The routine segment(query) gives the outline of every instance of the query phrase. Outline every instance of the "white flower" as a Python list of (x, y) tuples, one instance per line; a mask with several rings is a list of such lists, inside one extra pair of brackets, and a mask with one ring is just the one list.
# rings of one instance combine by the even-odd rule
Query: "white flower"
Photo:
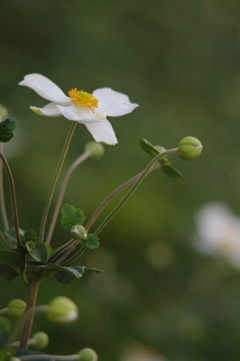
[(226, 205), (219, 203), (213, 203), (202, 207), (197, 215), (196, 219), (198, 234), (195, 238), (194, 242), (195, 248), (201, 252), (208, 254), (223, 255), (233, 265), (238, 268), (240, 268), (240, 218), (233, 215), (230, 210)]
[(130, 102), (128, 96), (115, 91), (110, 88), (103, 88), (97, 89), (91, 94), (83, 91), (79, 91), (75, 88), (68, 92), (69, 96), (66, 96), (57, 85), (47, 78), (39, 74), (29, 74), (24, 77), (24, 80), (19, 83), (19, 85), (27, 86), (35, 91), (40, 96), (50, 101), (51, 102), (42, 108), (30, 107), (33, 111), (40, 115), (55, 117), (63, 115), (66, 118), (72, 121), (76, 121), (80, 123), (85, 124), (87, 128), (97, 142), (103, 142), (112, 145), (118, 143), (113, 129), (110, 123), (107, 119), (107, 116), (121, 116), (132, 112), (138, 105)]

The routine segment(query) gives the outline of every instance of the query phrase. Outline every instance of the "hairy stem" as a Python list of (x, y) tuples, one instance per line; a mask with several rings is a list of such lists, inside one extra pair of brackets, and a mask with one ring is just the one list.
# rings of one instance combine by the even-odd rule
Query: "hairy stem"
[(42, 223), (41, 224), (39, 237), (40, 241), (44, 242), (44, 236), (47, 218), (51, 202), (55, 188), (56, 184), (62, 168), (64, 161), (66, 157), (69, 146), (75, 129), (77, 124), (77, 122), (73, 121), (75, 122), (72, 122), (70, 130), (66, 139), (62, 153), (56, 170), (50, 190), (46, 203), (42, 219)]
[[(7, 215), (5, 204), (4, 192), (3, 175), (3, 169), (2, 162), (0, 162), (0, 205), (2, 216), (4, 228), (7, 229), (5, 230), (9, 229), (9, 225)], [(0, 150), (3, 154), (3, 145), (4, 144), (0, 143)]]
[(20, 343), (20, 348), (22, 348), (26, 349), (28, 346), (28, 340), (29, 340), (32, 328), (32, 325), (34, 317), (34, 308), (36, 304), (37, 295), (40, 281), (34, 277), (34, 278), (30, 279), (29, 282), (28, 287), (27, 302), (26, 300), (27, 305), (25, 313), (26, 312), (27, 313), (22, 332)]
[(51, 222), (46, 240), (46, 243), (50, 243), (55, 226), (62, 202), (65, 192), (68, 182), (73, 172), (77, 167), (79, 165), (89, 157), (91, 156), (91, 152), (89, 151), (85, 151), (80, 157), (75, 160), (68, 170), (64, 178), (55, 208)]
[(132, 187), (122, 200), (120, 202), (99, 226), (94, 233), (97, 236), (106, 225), (114, 216), (118, 211), (124, 204), (133, 193), (143, 180), (150, 170), (157, 162), (161, 157), (172, 154), (177, 153), (178, 153), (178, 148), (174, 148), (161, 153), (157, 155), (153, 158)]
[[(143, 172), (141, 172), (132, 178), (127, 181), (123, 184), (117, 188), (104, 200), (96, 210), (86, 225), (85, 228), (86, 231), (90, 231), (89, 230), (96, 220), (100, 214), (110, 201), (123, 190), (125, 189), (139, 179)], [(153, 167), (152, 167), (149, 172), (157, 168)]]
[(14, 181), (11, 171), (11, 170), (6, 159), (1, 151), (0, 152), (0, 157), (5, 168), (7, 175), (9, 183), (10, 188), (11, 200), (12, 208), (14, 223), (15, 230), (18, 247), (19, 251), (22, 252), (22, 243), (19, 231), (19, 227), (18, 214), (17, 205), (15, 188)]

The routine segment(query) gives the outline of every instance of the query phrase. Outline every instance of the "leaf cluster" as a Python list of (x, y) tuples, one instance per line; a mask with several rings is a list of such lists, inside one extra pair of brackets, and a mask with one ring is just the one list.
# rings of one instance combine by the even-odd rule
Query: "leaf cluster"
[[(172, 167), (171, 164), (168, 159), (169, 157), (167, 156), (163, 156), (159, 161), (160, 169), (168, 176), (175, 179), (183, 179), (183, 177), (181, 173), (177, 170)], [(139, 139), (139, 144), (142, 149), (151, 156), (151, 158), (155, 157), (157, 155), (167, 150), (164, 147), (160, 146), (153, 146), (150, 142), (145, 139)]]
[(10, 141), (13, 137), (14, 135), (13, 131), (15, 130), (17, 122), (15, 120), (8, 118), (1, 122), (0, 123), (0, 142), (6, 142)]

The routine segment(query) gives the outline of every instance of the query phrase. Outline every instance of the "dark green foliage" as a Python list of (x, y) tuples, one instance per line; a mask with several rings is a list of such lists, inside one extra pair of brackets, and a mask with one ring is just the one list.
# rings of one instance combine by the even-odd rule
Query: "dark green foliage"
[(67, 230), (70, 230), (73, 226), (77, 225), (81, 225), (83, 224), (85, 220), (85, 216), (82, 210), (74, 207), (74, 206), (69, 204), (65, 204), (62, 208), (61, 211), (62, 215), (61, 220), (62, 227)]
[(75, 280), (81, 278), (84, 272), (84, 267), (78, 266), (74, 266), (76, 267), (62, 267), (65, 268), (61, 271), (55, 274), (54, 277), (59, 283), (66, 284), (70, 283)]
[(14, 120), (8, 118), (0, 123), (0, 142), (6, 142), (10, 141), (13, 137), (14, 135), (13, 131), (15, 130), (17, 122)]
[(47, 261), (48, 257), (48, 248), (46, 244), (42, 242), (38, 241), (34, 243), (35, 242), (31, 241), (25, 244), (26, 247), (30, 256), (36, 261), (45, 263)]
[(99, 239), (96, 235), (92, 234), (88, 234), (87, 238), (84, 240), (84, 244), (87, 248), (91, 249), (95, 249), (99, 248), (100, 242), (99, 244)]

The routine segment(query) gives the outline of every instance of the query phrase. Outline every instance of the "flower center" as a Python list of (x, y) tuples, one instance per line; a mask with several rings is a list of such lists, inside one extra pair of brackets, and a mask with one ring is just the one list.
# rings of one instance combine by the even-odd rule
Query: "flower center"
[(82, 91), (77, 90), (77, 88), (73, 88), (75, 89), (69, 90), (68, 94), (72, 101), (75, 105), (76, 106), (86, 107), (92, 110), (98, 107), (98, 99), (97, 99), (92, 95), (89, 93)]

